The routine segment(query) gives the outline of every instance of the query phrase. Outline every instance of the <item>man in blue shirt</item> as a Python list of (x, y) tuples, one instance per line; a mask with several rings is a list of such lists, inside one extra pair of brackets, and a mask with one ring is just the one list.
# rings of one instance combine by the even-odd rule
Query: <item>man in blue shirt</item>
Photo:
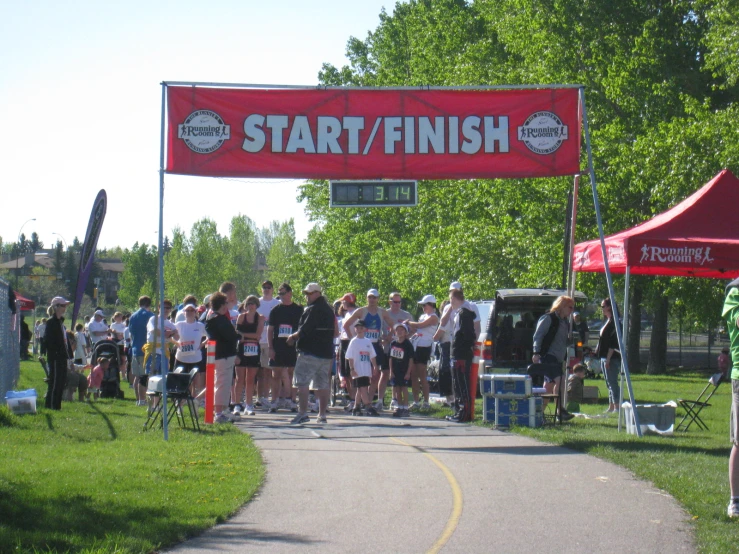
[(151, 298), (147, 296), (143, 296), (139, 298), (139, 310), (132, 314), (129, 321), (129, 331), (131, 338), (131, 372), (134, 377), (134, 389), (137, 401), (137, 406), (146, 406), (146, 387), (141, 384), (141, 377), (145, 375), (144, 356), (144, 352), (143, 348), (146, 343), (147, 333), (147, 324), (153, 314), (149, 309), (151, 305)]

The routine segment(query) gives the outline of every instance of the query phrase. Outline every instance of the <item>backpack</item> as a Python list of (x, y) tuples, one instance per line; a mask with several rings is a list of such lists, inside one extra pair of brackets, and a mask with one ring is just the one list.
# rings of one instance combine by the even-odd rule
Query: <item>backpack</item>
[(475, 314), (470, 310), (466, 308), (462, 308), (459, 313), (459, 327), (454, 335), (452, 345), (452, 356), (456, 359), (471, 359), (472, 355), (472, 351), (477, 338), (475, 334), (474, 324)]

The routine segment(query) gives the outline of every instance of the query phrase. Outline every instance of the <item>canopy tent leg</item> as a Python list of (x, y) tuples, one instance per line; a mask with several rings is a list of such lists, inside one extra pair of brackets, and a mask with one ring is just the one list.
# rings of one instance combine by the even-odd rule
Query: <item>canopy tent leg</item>
[[(584, 91), (583, 86), (579, 90), (582, 109), (583, 124), (585, 135), (588, 160), (588, 168), (590, 177), (602, 254), (610, 299), (612, 304), (613, 314), (619, 349), (621, 352), (625, 352), (623, 337), (615, 296), (612, 277), (609, 266), (599, 202), (593, 163)], [(632, 412), (637, 433), (640, 438), (642, 437), (638, 414), (634, 404), (634, 400), (633, 389), (628, 368), (628, 363), (627, 359), (622, 357), (622, 371), (625, 376), (629, 391), (629, 396), (632, 400)]]
[[(622, 333), (623, 337), (625, 337), (624, 348), (621, 353), (622, 359), (622, 369), (619, 376), (620, 382), (618, 421), (618, 432), (621, 432), (622, 416), (622, 412), (621, 407), (623, 403), (623, 382), (624, 378), (623, 365), (623, 360), (628, 358), (628, 353), (627, 347), (628, 341), (628, 330), (630, 298), (629, 299), (630, 285), (630, 266), (626, 265), (625, 273), (624, 300), (624, 315)], [(629, 397), (633, 407), (633, 398)]]
[(153, 364), (156, 364), (156, 353), (158, 349), (158, 337), (161, 336), (162, 346), (161, 365), (162, 378), (164, 382), (161, 400), (163, 404), (162, 411), (162, 423), (164, 440), (168, 441), (167, 392), (167, 385), (168, 359), (164, 352), (165, 346), (164, 286), (163, 239), (163, 214), (164, 192), (164, 180), (165, 170), (164, 166), (165, 146), (165, 126), (166, 120), (165, 116), (167, 84), (162, 82), (161, 128), (160, 141), (159, 217), (158, 238), (159, 298), (159, 327), (162, 331), (160, 336), (157, 332), (155, 319), (154, 350)]

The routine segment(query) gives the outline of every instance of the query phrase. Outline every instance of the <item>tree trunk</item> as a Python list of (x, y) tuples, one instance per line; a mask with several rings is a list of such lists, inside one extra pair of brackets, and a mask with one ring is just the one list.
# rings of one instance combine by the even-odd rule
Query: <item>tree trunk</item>
[(666, 374), (667, 327), (668, 305), (668, 297), (663, 297), (658, 304), (652, 329), (647, 373), (651, 375)]
[(639, 279), (633, 279), (632, 284), (629, 305), (629, 319), (627, 345), (629, 371), (633, 373), (641, 372), (640, 351), (641, 315), (641, 305), (643, 298), (643, 289)]

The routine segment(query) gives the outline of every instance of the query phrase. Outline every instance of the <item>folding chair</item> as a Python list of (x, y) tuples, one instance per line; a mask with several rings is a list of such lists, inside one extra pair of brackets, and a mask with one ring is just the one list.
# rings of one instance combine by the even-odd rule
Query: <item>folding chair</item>
[[(168, 408), (168, 421), (172, 421), (172, 416), (175, 416), (178, 422), (181, 427), (187, 427), (185, 417), (181, 410), (183, 402), (187, 405), (192, 423), (194, 429), (200, 430), (198, 413), (194, 403), (194, 399), (190, 392), (190, 386), (198, 370), (194, 368), (190, 373), (184, 374), (176, 371), (167, 374), (166, 383), (167, 396), (171, 403)], [(151, 400), (158, 399), (157, 404), (149, 414), (144, 426), (144, 430), (150, 429), (160, 418), (163, 406), (162, 397), (162, 393), (158, 391), (147, 390), (147, 395)], [(163, 424), (160, 420), (160, 426)]]
[[(688, 400), (678, 399), (678, 405), (685, 409), (685, 414), (682, 419), (675, 428), (676, 431), (687, 431), (693, 422), (702, 430), (708, 431), (708, 427), (700, 416), (701, 411), (705, 408), (711, 405), (709, 401), (724, 379), (723, 374), (717, 373), (708, 380), (708, 383), (701, 392), (696, 400), (692, 401)], [(704, 395), (711, 387), (713, 387), (705, 398)]]
[[(535, 389), (544, 387), (546, 377), (553, 379), (562, 374), (561, 366), (557, 364), (546, 364), (541, 363), (537, 364), (532, 364), (527, 367), (527, 375), (531, 376), (532, 380), (532, 385)], [(562, 425), (561, 396), (564, 389), (560, 386), (558, 394), (549, 393), (539, 394), (535, 394), (535, 396), (540, 396), (546, 404), (554, 403), (554, 412), (548, 412), (544, 409), (543, 417), (544, 423), (553, 424), (558, 423)]]

